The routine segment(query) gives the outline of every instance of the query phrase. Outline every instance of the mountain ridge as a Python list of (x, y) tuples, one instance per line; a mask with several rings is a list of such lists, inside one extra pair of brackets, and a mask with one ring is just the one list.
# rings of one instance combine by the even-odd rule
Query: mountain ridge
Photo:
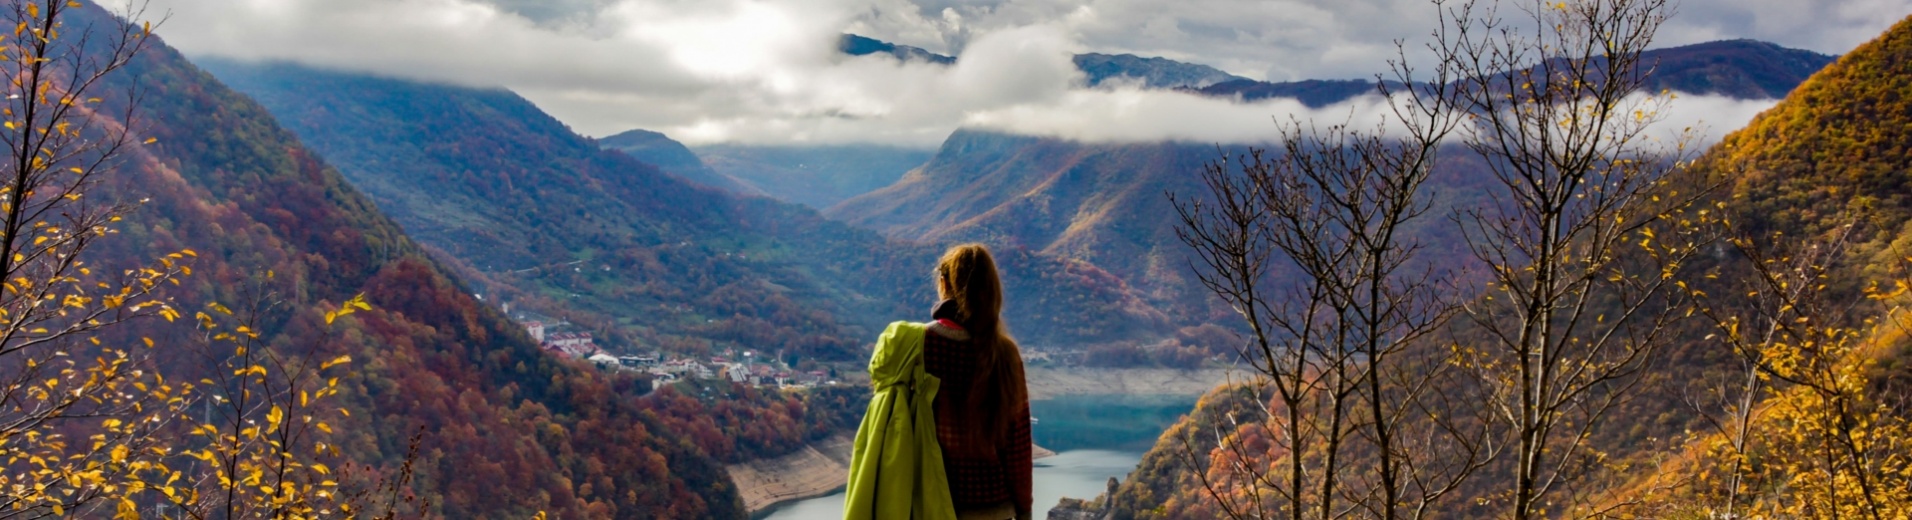
[[(308, 345), (316, 356), (349, 355), (356, 360), (339, 380), (344, 393), (330, 404), (352, 411), (325, 440), (371, 471), (396, 471), (412, 435), (427, 431), (411, 488), (432, 505), (424, 514), (452, 517), (530, 516), (539, 510), (570, 517), (644, 513), (674, 517), (742, 517), (738, 501), (716, 462), (689, 443), (650, 434), (660, 423), (633, 399), (642, 381), (604, 376), (541, 354), (525, 332), (476, 299), (342, 176), (275, 122), (264, 108), (219, 83), (159, 40), (107, 80), (108, 90), (144, 88), (135, 128), (154, 141), (129, 148), (129, 159), (95, 195), (147, 200), (98, 251), (114, 258), (136, 258), (184, 247), (199, 251), (194, 274), (173, 293), (182, 304), (198, 308), (214, 301), (241, 307), (265, 290), (281, 300), (261, 322), (261, 346), (294, 355)], [(137, 326), (167, 348), (160, 371), (203, 371), (187, 348), (203, 332), (154, 320)], [(84, 5), (68, 21), (69, 27), (123, 23), (98, 6)], [(358, 293), (373, 306), (335, 324), (322, 316)]]

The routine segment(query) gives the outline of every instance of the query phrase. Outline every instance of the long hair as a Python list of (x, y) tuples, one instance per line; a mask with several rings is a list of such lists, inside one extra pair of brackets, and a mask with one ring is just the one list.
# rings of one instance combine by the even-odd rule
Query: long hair
[(1002, 322), (1003, 292), (996, 265), (988, 249), (984, 245), (971, 243), (954, 246), (943, 255), (936, 269), (938, 289), (942, 296), (954, 302), (958, 322), (968, 331), (979, 356), (978, 384), (973, 386), (969, 396), (964, 396), (968, 409), (994, 415), (996, 430), (1006, 435), (1015, 421), (1022, 418), (1012, 407), (1021, 406), (1027, 399), (1022, 360), (1017, 345)]

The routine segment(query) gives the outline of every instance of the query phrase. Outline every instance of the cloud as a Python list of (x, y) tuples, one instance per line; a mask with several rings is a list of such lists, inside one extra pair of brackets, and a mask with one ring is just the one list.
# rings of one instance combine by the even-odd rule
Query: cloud
[[(1268, 117), (1301, 110), (1284, 101), (1244, 105), (1161, 93), (1084, 90), (1067, 56), (1077, 52), (1133, 53), (1210, 64), (1235, 74), (1272, 80), (1364, 78), (1385, 69), (1396, 40), (1426, 36), (1434, 7), (1422, 0), (845, 0), (153, 0), (152, 12), (171, 12), (159, 34), (187, 54), (296, 61), (310, 65), (464, 85), (511, 88), (584, 134), (599, 136), (639, 127), (662, 131), (687, 142), (824, 143), (867, 142), (932, 147), (960, 124), (1045, 128), (1062, 135), (1092, 119), (1108, 125), (1122, 118), (1150, 124), (1131, 128), (1083, 129), (1084, 135), (1213, 140), (1273, 129)], [(1873, 36), (1912, 9), (1912, 0), (1840, 0), (1806, 3), (1771, 0), (1686, 0), (1659, 40), (1666, 45), (1745, 36), (1837, 54)], [(963, 56), (955, 68), (903, 63), (885, 56), (847, 57), (834, 52), (836, 36), (847, 31)]]
[[(969, 114), (963, 122), (972, 127), (1018, 134), (1043, 136), (1098, 143), (1167, 140), (1202, 143), (1268, 143), (1277, 139), (1280, 126), (1292, 121), (1313, 122), (1323, 126), (1344, 124), (1357, 130), (1386, 126), (1397, 132), (1391, 101), (1378, 95), (1367, 95), (1315, 109), (1294, 100), (1279, 98), (1246, 103), (1233, 100), (1201, 97), (1174, 92), (1124, 88), (1111, 90), (1074, 90), (1052, 103), (1026, 104)], [(1669, 99), (1636, 95), (1623, 102), (1623, 106), (1648, 108), (1656, 117), (1646, 134), (1650, 146), (1673, 145), (1684, 139), (1689, 149), (1707, 146), (1750, 122), (1756, 115), (1776, 104), (1777, 100), (1745, 100), (1713, 95), (1677, 94)]]

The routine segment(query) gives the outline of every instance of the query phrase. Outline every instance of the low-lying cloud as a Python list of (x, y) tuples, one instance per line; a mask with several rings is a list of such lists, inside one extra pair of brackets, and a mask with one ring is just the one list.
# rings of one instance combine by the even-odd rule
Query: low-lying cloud
[[(583, 134), (600, 136), (635, 128), (655, 129), (692, 144), (727, 142), (791, 144), (877, 143), (932, 147), (958, 126), (970, 125), (1099, 141), (1171, 139), (1220, 142), (1266, 139), (1287, 116), (1339, 120), (1372, 112), (1381, 103), (1361, 99), (1317, 110), (1282, 99), (1247, 104), (1167, 92), (1086, 89), (1068, 57), (1079, 52), (1136, 53), (1215, 65), (1234, 74), (1272, 80), (1363, 77), (1385, 68), (1397, 40), (1424, 36), (1432, 7), (1423, 0), (1192, 0), (1180, 2), (1133, 0), (816, 0), (777, 2), (735, 0), (153, 0), (153, 12), (171, 13), (159, 34), (190, 55), (290, 61), (323, 67), (474, 86), (512, 88)], [(1757, 37), (1826, 52), (1843, 52), (1912, 10), (1912, 0), (1837, 0), (1813, 5), (1818, 16), (1778, 16), (1804, 8), (1776, 0), (1687, 0), (1659, 39), (1667, 45), (1730, 37)], [(836, 52), (836, 37), (845, 31), (962, 55), (955, 67), (900, 62), (886, 55), (851, 57)], [(1746, 104), (1700, 98), (1685, 102), (1737, 114)], [(1744, 117), (1707, 117), (1717, 132)]]
[[(1365, 95), (1322, 107), (1309, 107), (1294, 99), (1280, 98), (1249, 102), (1189, 95), (1179, 92), (1125, 88), (1112, 90), (1072, 90), (1056, 102), (1020, 105), (968, 114), (964, 121), (967, 126), (1010, 133), (1046, 136), (1095, 143), (1168, 140), (1204, 143), (1265, 143), (1277, 140), (1281, 126), (1296, 121), (1322, 126), (1345, 125), (1358, 130), (1385, 126), (1398, 132), (1391, 101), (1378, 95)], [(1773, 99), (1750, 100), (1714, 95), (1675, 94), (1672, 98), (1634, 96), (1622, 102), (1625, 107), (1641, 106), (1653, 110), (1654, 119), (1643, 136), (1658, 144), (1669, 145), (1704, 146), (1717, 141), (1727, 133), (1747, 125), (1756, 115), (1779, 102)]]

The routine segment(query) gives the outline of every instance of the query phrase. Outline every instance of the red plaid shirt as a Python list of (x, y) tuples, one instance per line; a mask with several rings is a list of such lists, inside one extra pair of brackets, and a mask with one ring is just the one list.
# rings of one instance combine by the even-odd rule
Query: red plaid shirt
[[(937, 421), (937, 433), (954, 502), (958, 511), (1010, 503), (1026, 517), (1032, 506), (1032, 459), (1028, 404), (1026, 400), (1009, 408), (1015, 419), (1008, 438), (998, 438), (988, 425), (992, 424), (991, 410), (964, 410), (963, 400), (977, 384), (995, 384), (991, 381), (978, 381), (978, 356), (971, 351), (971, 343), (954, 323), (942, 320), (925, 335), (924, 366), (926, 371), (942, 381), (934, 405)], [(955, 339), (945, 334), (962, 337)]]

